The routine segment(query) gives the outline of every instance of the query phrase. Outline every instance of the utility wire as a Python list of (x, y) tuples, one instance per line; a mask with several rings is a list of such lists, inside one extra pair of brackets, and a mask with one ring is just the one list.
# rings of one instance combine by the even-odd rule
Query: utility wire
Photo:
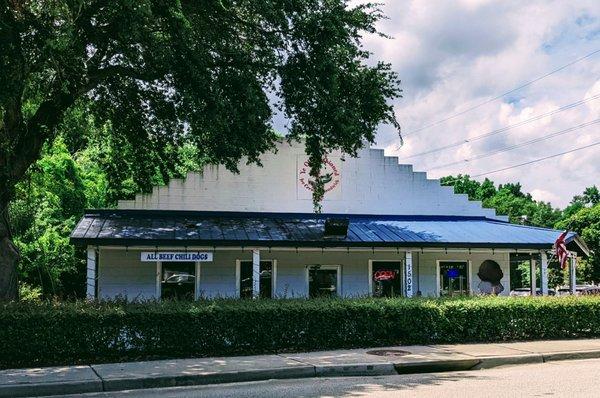
[(528, 86), (568, 67), (572, 65), (588, 58), (600, 52), (600, 48), (586, 55), (568, 63), (543, 75), (525, 83), (515, 88), (489, 99), (468, 108), (462, 111), (452, 114), (449, 116), (432, 123), (408, 132), (403, 135), (405, 136), (410, 135), (440, 124), (469, 112), (489, 103), (497, 100), (505, 96)]
[(432, 167), (428, 169), (429, 171), (467, 162), (471, 162), (477, 160), (493, 156), (497, 154), (509, 151), (529, 145), (549, 139), (572, 132), (585, 127), (595, 124), (600, 123), (600, 118), (589, 122), (583, 123), (579, 125), (558, 131), (535, 139), (518, 144), (513, 145), (489, 152), (477, 155), (473, 157), (443, 164)]
[(472, 177), (478, 177), (495, 173), (523, 166), (535, 163), (560, 156), (578, 151), (592, 147), (598, 145), (600, 145), (600, 141), (594, 143), (580, 147), (567, 151), (555, 154), (519, 164), (514, 165), (503, 168), (490, 171), (478, 174), (472, 175)]
[(454, 142), (450, 144), (435, 148), (430, 150), (404, 157), (401, 159), (408, 159), (435, 153), (448, 149), (456, 147), (475, 141), (499, 134), (507, 131), (541, 119), (576, 107), (596, 99), (600, 98), (600, 93), (599, 93), (592, 96), (561, 107), (543, 114), (538, 115), (511, 125), (506, 126), (495, 130), (466, 139)]

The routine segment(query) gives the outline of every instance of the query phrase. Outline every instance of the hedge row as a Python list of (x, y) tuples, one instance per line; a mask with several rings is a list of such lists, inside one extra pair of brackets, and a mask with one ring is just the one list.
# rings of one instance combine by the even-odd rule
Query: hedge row
[(0, 368), (64, 364), (93, 363), (147, 359), (256, 354), (264, 353), (411, 344), (457, 343), (588, 337), (600, 337), (600, 298), (592, 297), (562, 298), (478, 298), (446, 300), (416, 299), (272, 300), (220, 300), (191, 303), (169, 302), (130, 303), (118, 302), (84, 303), (12, 303), (0, 305)]

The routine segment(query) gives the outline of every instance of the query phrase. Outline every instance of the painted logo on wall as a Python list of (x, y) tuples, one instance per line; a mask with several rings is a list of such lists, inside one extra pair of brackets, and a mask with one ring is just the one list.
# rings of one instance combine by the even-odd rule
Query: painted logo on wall
[[(341, 159), (338, 157), (326, 157), (321, 168), (320, 174), (318, 178), (324, 183), (325, 195), (324, 199), (335, 199), (339, 198), (341, 190)], [(310, 168), (307, 156), (298, 156), (298, 199), (311, 199), (313, 190), (314, 179), (310, 174)]]

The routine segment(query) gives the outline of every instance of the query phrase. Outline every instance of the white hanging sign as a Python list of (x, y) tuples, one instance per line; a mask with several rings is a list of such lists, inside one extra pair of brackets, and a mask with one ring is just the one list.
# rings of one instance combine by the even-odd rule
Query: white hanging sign
[(154, 262), (158, 261), (173, 262), (209, 262), (213, 261), (213, 252), (168, 252), (157, 251), (153, 252), (141, 252), (141, 262)]

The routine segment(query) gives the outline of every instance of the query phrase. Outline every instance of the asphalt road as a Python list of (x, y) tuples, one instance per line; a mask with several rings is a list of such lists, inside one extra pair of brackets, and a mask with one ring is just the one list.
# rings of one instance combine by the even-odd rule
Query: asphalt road
[(373, 377), (331, 378), (319, 378), (255, 382), (189, 387), (128, 391), (112, 393), (99, 393), (80, 395), (87, 398), (112, 397), (127, 398), (150, 397), (172, 398), (195, 397), (284, 397), (288, 398), (299, 397), (417, 397), (422, 398), (457, 397), (461, 398), (510, 397), (600, 397), (600, 359), (592, 360), (563, 361), (471, 371)]

